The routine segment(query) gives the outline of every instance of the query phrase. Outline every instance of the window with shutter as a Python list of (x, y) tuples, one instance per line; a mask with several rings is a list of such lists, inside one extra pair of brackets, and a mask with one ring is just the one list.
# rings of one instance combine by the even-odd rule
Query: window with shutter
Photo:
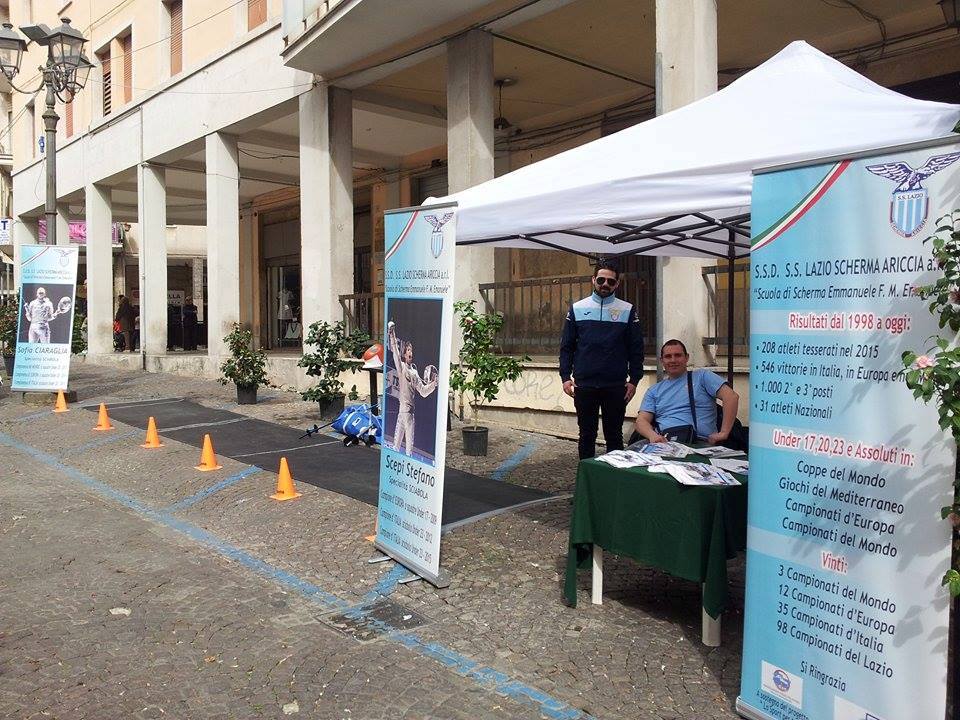
[(251, 30), (265, 22), (267, 18), (267, 0), (247, 0), (248, 4), (248, 30)]
[(65, 105), (65, 130), (67, 139), (74, 134), (74, 107), (72, 101)]
[(101, 53), (97, 53), (97, 57), (101, 67), (102, 91), (102, 111), (104, 116), (109, 115), (112, 110), (112, 84), (111, 57), (109, 49)]
[(120, 39), (121, 49), (123, 56), (123, 103), (128, 103), (132, 100), (133, 80), (132, 34), (129, 34)]
[(181, 72), (183, 65), (183, 33), (182, 10), (182, 0), (173, 0), (169, 3), (170, 23), (170, 75), (173, 76)]

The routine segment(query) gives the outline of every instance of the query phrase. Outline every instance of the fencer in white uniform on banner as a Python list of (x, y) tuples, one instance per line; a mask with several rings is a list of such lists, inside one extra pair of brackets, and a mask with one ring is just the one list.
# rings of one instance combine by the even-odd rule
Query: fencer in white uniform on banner
[(399, 406), (393, 441), (393, 449), (410, 456), (413, 448), (415, 425), (415, 392), (426, 398), (436, 389), (438, 382), (437, 369), (431, 365), (426, 368), (423, 379), (419, 376), (419, 371), (413, 361), (413, 345), (410, 341), (399, 342), (396, 336), (395, 325), (391, 320), (388, 324), (388, 340), (390, 349), (397, 372), (397, 378)]
[(29, 323), (28, 342), (45, 344), (50, 343), (51, 335), (49, 322), (56, 316), (52, 302), (47, 297), (45, 288), (41, 287), (36, 290), (36, 298), (28, 303), (25, 309), (26, 319)]

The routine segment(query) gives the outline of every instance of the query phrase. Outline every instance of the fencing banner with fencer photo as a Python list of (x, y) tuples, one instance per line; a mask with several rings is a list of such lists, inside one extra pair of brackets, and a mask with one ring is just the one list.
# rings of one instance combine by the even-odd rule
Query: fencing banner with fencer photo
[(54, 391), (67, 389), (69, 378), (76, 284), (79, 251), (77, 247), (46, 245), (22, 245), (21, 250), (21, 282), (14, 370), (11, 385), (15, 391)]
[(903, 353), (941, 352), (932, 337), (943, 333), (918, 288), (934, 284), (941, 273), (931, 234), (950, 235), (960, 187), (960, 142), (886, 149), (873, 154), (757, 173), (753, 183), (750, 300), (750, 427), (747, 554), (741, 689), (736, 708), (750, 720), (897, 720), (945, 717), (951, 594), (940, 583), (951, 566), (951, 525), (940, 513), (953, 502), (957, 448), (935, 406), (918, 400), (906, 382), (917, 369)]
[(439, 560), (446, 436), (446, 419), (452, 332), (455, 253), (455, 205), (446, 205), (393, 211), (385, 213), (385, 293), (383, 429), (378, 507), (376, 547), (434, 584), (440, 583)]

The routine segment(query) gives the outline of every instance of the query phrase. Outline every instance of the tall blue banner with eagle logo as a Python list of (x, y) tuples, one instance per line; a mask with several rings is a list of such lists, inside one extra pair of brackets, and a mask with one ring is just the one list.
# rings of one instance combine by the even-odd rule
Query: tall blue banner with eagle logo
[(446, 437), (446, 419), (453, 320), (456, 208), (454, 204), (390, 211), (385, 214), (384, 394), (382, 403), (384, 428), (381, 458), (376, 547), (434, 584), (442, 584), (439, 561)]
[[(905, 382), (904, 351), (939, 353), (930, 336), (943, 333), (914, 288), (933, 283), (940, 274), (928, 236), (954, 230), (950, 213), (960, 205), (960, 145), (954, 142), (891, 150), (880, 155), (757, 174), (753, 186), (750, 324), (751, 367), (750, 468), (743, 661), (738, 712), (756, 720), (895, 720), (945, 717), (949, 594), (940, 582), (950, 565), (950, 524), (941, 519), (940, 508), (952, 504), (956, 446), (940, 426), (936, 405), (916, 400)], [(917, 367), (933, 362), (924, 354)]]
[(78, 258), (79, 248), (51, 245), (22, 245), (21, 250), (21, 286), (18, 322), (18, 330), (12, 388), (19, 391), (54, 391), (68, 389)]

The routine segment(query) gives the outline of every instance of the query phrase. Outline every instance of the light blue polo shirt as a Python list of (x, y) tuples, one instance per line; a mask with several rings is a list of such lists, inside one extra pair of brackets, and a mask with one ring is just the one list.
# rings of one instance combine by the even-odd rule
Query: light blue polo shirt
[[(693, 424), (687, 385), (686, 373), (675, 379), (668, 378), (647, 389), (640, 407), (641, 411), (652, 413), (657, 426), (662, 429)], [(706, 437), (717, 431), (717, 409), (715, 399), (718, 391), (725, 382), (723, 378), (710, 371), (699, 369), (690, 371), (693, 377), (693, 392), (697, 415), (697, 436)]]

